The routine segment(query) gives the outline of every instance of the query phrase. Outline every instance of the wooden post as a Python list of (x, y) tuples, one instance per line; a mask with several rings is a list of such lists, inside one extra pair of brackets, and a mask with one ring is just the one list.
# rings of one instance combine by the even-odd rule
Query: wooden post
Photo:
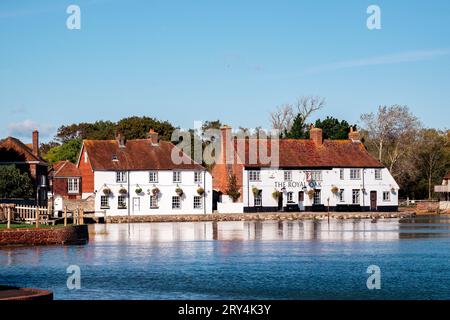
[(64, 209), (64, 226), (67, 226), (67, 206), (65, 206)]
[(82, 224), (80, 225), (84, 224), (84, 209), (82, 208), (80, 208), (80, 219), (79, 224)]
[(11, 207), (7, 207), (7, 229), (10, 229), (11, 219)]
[(36, 212), (35, 223), (36, 221), (36, 228), (39, 228), (39, 219), (40, 221), (39, 212), (39, 206), (36, 206), (35, 210)]

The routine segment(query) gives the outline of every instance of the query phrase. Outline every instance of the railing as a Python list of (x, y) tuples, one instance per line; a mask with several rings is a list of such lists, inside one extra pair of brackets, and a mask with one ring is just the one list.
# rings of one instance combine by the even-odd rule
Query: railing
[[(22, 221), (30, 223), (35, 223), (37, 220), (40, 223), (48, 221), (50, 215), (49, 213), (49, 209), (45, 207), (25, 206), (16, 206), (14, 209), (15, 213), (14, 216), (16, 220)], [(39, 215), (38, 217), (37, 215), (37, 211)]]

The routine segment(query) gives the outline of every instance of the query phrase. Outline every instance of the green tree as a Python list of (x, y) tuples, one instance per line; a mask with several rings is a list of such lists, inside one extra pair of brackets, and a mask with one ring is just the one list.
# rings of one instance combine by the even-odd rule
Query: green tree
[(239, 187), (237, 185), (237, 179), (235, 174), (230, 174), (228, 178), (228, 184), (227, 188), (226, 193), (233, 201), (234, 202), (238, 201), (241, 195)]
[(115, 136), (116, 124), (110, 121), (97, 121), (94, 123), (85, 123), (73, 124), (66, 126), (62, 126), (58, 129), (56, 137), (57, 140), (63, 143), (74, 139), (75, 138), (87, 139), (98, 140), (103, 140), (114, 139)]
[(309, 138), (309, 131), (305, 123), (303, 115), (300, 114), (300, 113), (295, 116), (292, 125), (289, 131), (285, 131), (284, 135), (282, 135), (286, 138), (291, 139), (302, 139)]
[(323, 132), (323, 138), (326, 139), (341, 140), (348, 139), (348, 134), (351, 127), (347, 121), (343, 120), (341, 121), (333, 117), (327, 116), (323, 121), (319, 119), (315, 122), (315, 128), (321, 128)]
[(175, 128), (170, 122), (166, 121), (160, 121), (153, 118), (147, 117), (139, 117), (135, 116), (135, 117), (124, 118), (117, 123), (116, 129), (122, 133), (127, 139), (145, 139), (150, 129), (154, 130), (159, 134), (159, 138), (163, 140), (170, 141), (173, 132)]
[(82, 144), (82, 138), (75, 138), (68, 141), (59, 146), (54, 147), (50, 149), (47, 153), (44, 158), (50, 165), (63, 160), (68, 160), (72, 162), (72, 163), (76, 163)]
[(32, 182), (30, 178), (27, 173), (23, 173), (17, 168), (13, 165), (3, 166), (5, 165), (0, 165), (0, 198), (31, 198), (33, 195), (33, 187)]

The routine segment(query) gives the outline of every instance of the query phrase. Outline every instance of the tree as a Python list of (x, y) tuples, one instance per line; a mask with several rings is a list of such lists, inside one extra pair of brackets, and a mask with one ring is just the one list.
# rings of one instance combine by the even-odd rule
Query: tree
[(0, 198), (25, 198), (27, 199), (33, 197), (33, 187), (32, 182), (30, 178), (27, 173), (23, 173), (17, 168), (13, 165), (3, 166), (5, 165), (0, 165)]
[(344, 120), (341, 121), (333, 117), (327, 116), (323, 121), (319, 119), (315, 122), (315, 128), (321, 128), (323, 132), (323, 139), (332, 139), (339, 140), (348, 139), (348, 134), (350, 130), (350, 126), (348, 122)]
[(303, 117), (301, 114), (297, 114), (297, 115), (294, 119), (292, 126), (290, 130), (285, 132), (283, 136), (286, 138), (291, 139), (304, 139), (309, 137), (309, 130), (306, 125)]
[(241, 195), (239, 187), (237, 185), (237, 179), (235, 174), (230, 174), (228, 178), (228, 184), (226, 192), (227, 195), (230, 196), (233, 201), (234, 202), (238, 201)]
[(167, 121), (160, 121), (153, 118), (147, 117), (138, 117), (134, 117), (124, 118), (118, 122), (116, 127), (117, 131), (121, 132), (127, 139), (143, 139), (147, 137), (147, 133), (152, 129), (156, 131), (159, 135), (159, 138), (163, 140), (170, 141), (173, 132), (175, 128), (172, 124)]
[(110, 121), (97, 121), (94, 123), (85, 123), (73, 124), (66, 126), (61, 126), (57, 132), (56, 139), (62, 143), (64, 143), (68, 141), (76, 138), (96, 140), (105, 140), (114, 139), (115, 136), (116, 124)]
[(427, 183), (428, 199), (431, 199), (433, 194), (433, 186), (438, 183), (438, 182), (446, 172), (450, 165), (450, 142), (447, 133), (433, 129), (424, 129), (420, 131), (418, 147), (416, 151), (417, 159), (417, 167), (422, 168), (421, 172)]
[(405, 185), (416, 178), (418, 171), (414, 164), (415, 152), (417, 148), (417, 135), (421, 126), (419, 121), (409, 110), (407, 106), (394, 105), (392, 106), (380, 106), (376, 115), (372, 113), (361, 115), (361, 120), (363, 124), (363, 129), (362, 133), (369, 152), (388, 168), (391, 173), (401, 185)]
[(72, 162), (72, 163), (76, 163), (82, 144), (82, 138), (75, 138), (68, 141), (59, 146), (54, 147), (50, 149), (44, 158), (50, 165), (63, 160), (68, 160)]
[(294, 120), (294, 112), (292, 106), (288, 104), (284, 104), (286, 105), (279, 106), (276, 111), (270, 113), (270, 118), (271, 124), (273, 129), (277, 130), (281, 133), (283, 133), (291, 130), (292, 125)]

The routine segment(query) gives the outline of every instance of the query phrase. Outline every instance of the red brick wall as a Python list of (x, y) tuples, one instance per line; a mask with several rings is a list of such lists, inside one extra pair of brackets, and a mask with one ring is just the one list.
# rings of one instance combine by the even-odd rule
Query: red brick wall
[(81, 192), (88, 193), (93, 193), (94, 191), (94, 175), (91, 164), (89, 158), (86, 164), (84, 154), (85, 148), (83, 147), (81, 151), (80, 161), (78, 165), (78, 169), (80, 170), (82, 178), (81, 188), (83, 191)]
[(89, 238), (88, 229), (88, 225), (80, 225), (78, 226), (48, 228), (9, 229), (0, 231), (0, 246), (5, 245), (40, 245), (63, 244), (84, 244), (88, 242)]
[(61, 196), (65, 199), (77, 199), (81, 198), (82, 188), (82, 183), (80, 186), (80, 192), (76, 194), (70, 193), (69, 195), (68, 190), (68, 183), (67, 178), (54, 178), (53, 181), (53, 193), (57, 196)]

